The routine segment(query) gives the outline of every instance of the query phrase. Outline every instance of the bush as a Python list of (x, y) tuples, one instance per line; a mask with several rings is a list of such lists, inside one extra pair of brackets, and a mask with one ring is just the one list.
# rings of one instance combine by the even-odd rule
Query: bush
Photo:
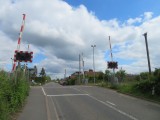
[(75, 85), (75, 79), (69, 79), (68, 81), (68, 85)]
[(42, 85), (45, 84), (46, 80), (45, 76), (41, 77), (35, 77), (35, 82), (37, 83), (41, 83)]
[(139, 74), (141, 75), (140, 76), (142, 80), (148, 80), (149, 73), (147, 72), (143, 72)]
[(145, 93), (151, 93), (152, 89), (154, 85), (154, 82), (149, 80), (144, 80), (146, 81), (143, 81), (139, 83), (135, 84), (134, 88), (135, 87), (136, 90), (137, 88), (140, 92)]
[(136, 89), (143, 93), (151, 94), (154, 87), (155, 91), (156, 96), (157, 95), (160, 95), (160, 84), (159, 71), (160, 70), (156, 69), (153, 75), (150, 75), (148, 80), (140, 81), (139, 83), (135, 84), (134, 88), (135, 86), (135, 90)]
[[(18, 110), (23, 104), (27, 95), (28, 95), (29, 89), (29, 84), (27, 80), (27, 78), (24, 72), (22, 71), (18, 71), (11, 75), (13, 76), (11, 78), (8, 73), (4, 71), (0, 71), (0, 120), (8, 120), (10, 119), (10, 115)], [(16, 75), (17, 73), (17, 79), (14, 79)]]

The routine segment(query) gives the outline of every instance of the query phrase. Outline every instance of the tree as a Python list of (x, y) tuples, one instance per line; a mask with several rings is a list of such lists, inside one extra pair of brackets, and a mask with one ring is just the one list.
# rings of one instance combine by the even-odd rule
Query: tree
[(98, 80), (103, 80), (103, 74), (104, 76), (103, 72), (99, 72), (98, 76)]
[(144, 80), (148, 80), (149, 74), (148, 72), (141, 72), (140, 75), (141, 79)]
[(37, 74), (37, 68), (35, 64), (34, 69), (34, 75), (36, 78)]
[(120, 70), (116, 72), (116, 76), (118, 77), (120, 82), (123, 81), (126, 76), (126, 74), (125, 70), (121, 70), (123, 69)]
[(111, 72), (109, 70), (105, 70), (105, 77), (104, 75), (105, 79), (105, 80), (109, 81), (109, 76), (110, 78)]
[(160, 68), (155, 68), (154, 75), (160, 82)]
[(46, 78), (47, 82), (50, 82), (51, 81), (51, 77), (49, 76), (44, 77)]
[(44, 77), (45, 75), (46, 77), (45, 69), (42, 67), (40, 74), (40, 76)]

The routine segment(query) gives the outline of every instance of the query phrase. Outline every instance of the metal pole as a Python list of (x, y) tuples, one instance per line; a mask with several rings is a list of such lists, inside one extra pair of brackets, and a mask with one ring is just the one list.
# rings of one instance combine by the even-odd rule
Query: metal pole
[(94, 47), (96, 47), (96, 45), (91, 45), (92, 48), (93, 46), (93, 64), (94, 76), (94, 85), (95, 83), (95, 67), (94, 54)]
[(151, 69), (150, 60), (148, 47), (147, 34), (148, 33), (144, 33), (143, 36), (145, 37), (146, 49), (148, 62), (149, 73), (151, 76)]
[(78, 84), (80, 84), (80, 77), (81, 65), (80, 61), (81, 57), (79, 53), (79, 79)]
[(65, 72), (64, 75), (64, 81), (66, 78), (66, 69), (63, 71)]
[(84, 71), (84, 63), (83, 56), (83, 52), (82, 55), (82, 59), (81, 57), (82, 62), (81, 60), (82, 64), (82, 66), (83, 78), (83, 84), (85, 82), (85, 78)]

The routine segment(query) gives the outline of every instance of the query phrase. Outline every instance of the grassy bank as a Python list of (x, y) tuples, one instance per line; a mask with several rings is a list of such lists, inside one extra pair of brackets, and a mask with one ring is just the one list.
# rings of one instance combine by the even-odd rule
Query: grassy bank
[(27, 80), (27, 73), (22, 72), (24, 71), (18, 70), (20, 71), (16, 71), (12, 74), (8, 73), (4, 71), (0, 71), (0, 120), (12, 120), (12, 115), (20, 109), (23, 105), (27, 95), (28, 95), (29, 91), (29, 84)]
[(116, 91), (126, 94), (140, 98), (148, 100), (153, 101), (160, 103), (160, 95), (155, 93), (154, 92), (154, 96), (152, 93), (153, 93), (152, 89), (151, 89), (144, 91), (143, 92), (142, 88), (138, 88), (137, 86), (138, 86), (142, 83), (138, 82), (134, 82), (130, 83), (131, 82), (118, 84), (117, 85), (113, 85), (109, 83), (105, 82), (101, 83), (99, 83), (98, 86), (107, 88), (116, 90)]

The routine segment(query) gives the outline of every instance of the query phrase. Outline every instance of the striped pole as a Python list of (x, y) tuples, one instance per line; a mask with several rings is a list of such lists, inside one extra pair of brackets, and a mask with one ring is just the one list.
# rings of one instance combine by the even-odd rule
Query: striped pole
[(26, 15), (24, 14), (23, 13), (23, 17), (22, 24), (20, 30), (20, 32), (18, 40), (17, 50), (20, 50), (20, 45), (22, 37), (23, 29), (24, 31), (25, 19)]
[[(109, 37), (109, 41), (110, 47), (111, 59), (112, 63), (113, 61), (112, 48), (110, 39), (110, 35)], [(113, 83), (115, 80), (115, 69), (113, 67)]]
[[(20, 45), (22, 37), (22, 35), (24, 28), (26, 15), (24, 14), (23, 13), (23, 17), (22, 24), (20, 30), (18, 41), (17, 48), (17, 50), (20, 50)], [(15, 70), (16, 66), (16, 62), (15, 60), (12, 68), (12, 72)]]
[(113, 63), (113, 59), (112, 50), (111, 44), (110, 37), (109, 35), (109, 41), (110, 47), (111, 59)]

